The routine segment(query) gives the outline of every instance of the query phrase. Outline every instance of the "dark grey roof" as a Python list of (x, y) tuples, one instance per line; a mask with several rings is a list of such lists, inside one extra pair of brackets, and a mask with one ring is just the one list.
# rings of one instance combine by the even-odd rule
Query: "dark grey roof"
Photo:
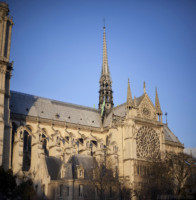
[[(72, 165), (71, 163), (66, 163), (66, 164), (61, 161), (60, 158), (57, 158), (52, 156), (48, 157), (47, 156), (45, 157), (46, 163), (46, 167), (47, 165), (48, 172), (51, 178), (51, 180), (69, 179), (72, 179), (73, 178)], [(64, 171), (63, 177), (61, 177), (61, 169), (65, 170)]]
[(112, 122), (112, 116), (113, 114), (120, 117), (124, 117), (126, 113), (126, 103), (125, 103), (123, 104), (122, 104), (113, 108), (112, 112), (110, 112), (110, 113), (104, 122), (104, 127), (105, 127), (109, 126)]
[[(11, 91), (11, 96), (10, 103), (11, 113), (42, 118), (46, 119), (66, 122), (83, 125), (99, 128), (101, 124), (101, 119), (99, 110), (93, 108), (67, 103), (49, 99), (32, 95), (22, 93), (14, 91)], [(104, 123), (105, 127), (109, 125), (112, 121), (112, 113), (117, 116), (124, 117), (125, 113), (126, 103), (121, 104), (121, 105), (114, 107), (112, 111), (107, 118)], [(139, 104), (144, 95), (140, 97), (136, 98), (136, 104)]]
[(62, 164), (62, 162), (59, 158), (53, 157), (49, 156), (51, 157), (45, 157), (46, 163), (48, 170), (48, 172), (51, 178), (51, 180), (58, 180), (60, 177), (60, 172)]
[(97, 163), (95, 158), (91, 156), (87, 155), (83, 155), (79, 154), (77, 155), (73, 155), (68, 162), (69, 163), (73, 164), (72, 165), (73, 172), (74, 178), (77, 178), (77, 166), (82, 166), (84, 169), (84, 178), (87, 179), (92, 175), (92, 169), (96, 167), (97, 167)]
[(97, 109), (71, 104), (40, 97), (22, 93), (13, 91), (11, 91), (11, 99), (10, 103), (11, 113), (20, 114), (28, 116), (38, 117), (48, 119), (67, 122), (83, 125), (95, 127), (100, 127), (101, 122), (100, 113)]
[(174, 134), (168, 127), (168, 125), (164, 124), (163, 129), (164, 127), (164, 131), (165, 139), (167, 141), (178, 143), (180, 143), (181, 144), (179, 140)]
[[(28, 116), (38, 117), (46, 119), (67, 122), (77, 124), (94, 127), (99, 128), (101, 123), (101, 119), (99, 110), (93, 108), (76, 105), (74, 104), (66, 103), (49, 99), (31, 95), (13, 91), (11, 91), (11, 96), (10, 103), (11, 113), (20, 114)], [(113, 114), (120, 117), (124, 117), (126, 112), (126, 103), (121, 104), (121, 105), (114, 107), (112, 111), (108, 116), (104, 123), (104, 128), (110, 125), (112, 121), (112, 116)], [(169, 141), (179, 143), (181, 142), (178, 139), (165, 124), (164, 127), (164, 132), (166, 141)], [(136, 99), (136, 104), (139, 105), (144, 96), (144, 94)]]

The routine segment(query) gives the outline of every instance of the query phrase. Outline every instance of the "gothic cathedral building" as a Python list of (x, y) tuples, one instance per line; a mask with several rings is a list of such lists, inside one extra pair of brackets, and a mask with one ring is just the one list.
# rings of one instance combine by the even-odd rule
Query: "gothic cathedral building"
[(19, 178), (29, 177), (33, 180), (34, 186), (38, 194), (43, 194), (51, 199), (83, 199), (85, 176), (92, 167), (95, 160), (99, 160), (105, 156), (111, 159), (115, 168), (118, 172), (118, 176), (127, 180), (130, 187), (135, 188), (141, 181), (141, 176), (140, 172), (145, 164), (155, 159), (162, 159), (166, 151), (179, 152), (183, 151), (183, 146), (167, 125), (162, 122), (162, 113), (157, 90), (155, 92), (155, 103), (152, 102), (147, 93), (144, 85), (144, 91), (142, 96), (132, 98), (130, 83), (128, 80), (127, 95), (127, 101), (115, 107), (113, 101), (113, 96), (112, 83), (108, 64), (105, 26), (103, 34), (103, 60), (101, 72), (98, 109), (67, 103), (22, 93), (10, 90), (10, 82), (13, 65), (9, 60), (10, 54), (11, 36), (13, 21), (8, 15), (9, 11), (7, 3), (0, 3), (0, 164), (6, 169), (12, 169), (14, 174)]

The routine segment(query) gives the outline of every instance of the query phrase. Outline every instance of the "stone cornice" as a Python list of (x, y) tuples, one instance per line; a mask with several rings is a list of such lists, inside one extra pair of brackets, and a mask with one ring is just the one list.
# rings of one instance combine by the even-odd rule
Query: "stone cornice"
[(9, 58), (7, 58), (0, 56), (0, 65), (6, 65), (7, 66), (7, 70), (12, 70), (13, 68), (13, 62), (10, 63), (8, 59)]
[(140, 117), (136, 117), (132, 119), (136, 122), (135, 123), (143, 125), (148, 125), (156, 127), (163, 127), (163, 123), (161, 123), (161, 122), (148, 119), (138, 118)]

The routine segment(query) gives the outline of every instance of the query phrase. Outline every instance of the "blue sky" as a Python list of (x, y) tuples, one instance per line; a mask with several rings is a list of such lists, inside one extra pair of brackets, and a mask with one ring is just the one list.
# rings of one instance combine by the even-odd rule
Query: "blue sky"
[[(14, 62), (14, 69), (11, 81), (11, 89), (17, 91), (58, 100), (92, 107), (98, 104), (99, 81), (102, 63), (103, 33), (103, 18), (106, 18), (106, 34), (109, 66), (113, 82), (114, 104), (118, 105), (126, 101), (127, 86), (128, 78), (130, 79), (132, 95), (137, 97), (143, 94), (143, 80), (146, 84), (147, 92), (154, 104), (155, 98), (155, 87), (157, 87), (161, 106), (163, 113), (167, 112), (169, 127), (186, 147), (196, 147), (196, 134), (195, 130), (196, 118), (196, 86), (195, 82), (196, 68), (196, 0), (157, 0), (151, 1), (99, 0), (14, 0), (7, 0), (14, 23), (12, 35), (11, 54), (10, 60)], [(162, 119), (165, 123), (165, 115)]]

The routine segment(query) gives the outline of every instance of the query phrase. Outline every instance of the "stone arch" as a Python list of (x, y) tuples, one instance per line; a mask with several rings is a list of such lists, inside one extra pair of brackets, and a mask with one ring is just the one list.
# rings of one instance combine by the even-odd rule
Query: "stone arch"
[[(31, 151), (32, 137), (35, 137), (32, 132), (32, 127), (29, 125), (22, 125), (17, 128), (14, 135), (15, 138), (14, 139), (18, 146), (22, 141), (22, 151), (23, 155), (22, 160), (22, 170), (25, 171), (29, 171), (31, 163)], [(20, 143), (17, 143), (18, 142)]]

